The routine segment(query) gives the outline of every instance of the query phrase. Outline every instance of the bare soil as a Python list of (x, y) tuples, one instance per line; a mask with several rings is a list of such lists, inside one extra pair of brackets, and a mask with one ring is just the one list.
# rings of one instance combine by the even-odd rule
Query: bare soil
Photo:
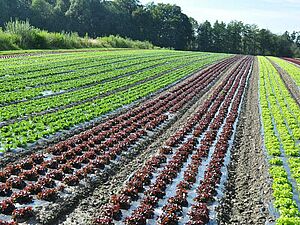
[(258, 80), (258, 63), (256, 58), (251, 78), (250, 78), (246, 97), (243, 104), (241, 116), (238, 125), (237, 135), (234, 142), (234, 146), (231, 152), (231, 162), (228, 168), (229, 175), (227, 181), (225, 194), (217, 210), (218, 218), (219, 225), (236, 224), (253, 224), (258, 225), (269, 224), (273, 224), (275, 219), (272, 213), (272, 193), (270, 176), (268, 172), (268, 167), (262, 146), (262, 139), (260, 133), (261, 126), (259, 113)]

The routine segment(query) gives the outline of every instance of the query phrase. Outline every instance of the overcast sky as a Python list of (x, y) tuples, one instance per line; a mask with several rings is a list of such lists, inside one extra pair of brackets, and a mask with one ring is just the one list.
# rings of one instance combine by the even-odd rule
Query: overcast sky
[[(224, 1), (218, 0), (152, 0), (156, 3), (168, 3), (175, 4), (181, 7), (184, 13), (194, 18), (199, 22), (202, 22), (208, 20), (213, 23), (217, 20), (227, 22), (234, 20), (242, 21), (245, 23), (256, 24), (261, 28), (267, 28), (276, 33), (282, 33), (285, 31), (300, 31), (300, 0), (228, 0)], [(143, 5), (152, 1), (150, 0), (139, 0)]]

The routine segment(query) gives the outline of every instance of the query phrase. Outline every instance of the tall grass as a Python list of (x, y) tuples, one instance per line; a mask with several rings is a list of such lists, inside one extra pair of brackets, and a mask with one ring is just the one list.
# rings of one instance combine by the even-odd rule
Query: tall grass
[(78, 35), (79, 34), (73, 32), (69, 33), (61, 32), (62, 33), (54, 32), (48, 32), (34, 27), (27, 21), (21, 21), (17, 20), (15, 21), (11, 21), (5, 24), (4, 30), (0, 27), (0, 50), (28, 49), (61, 49), (84, 48), (128, 48), (147, 49), (151, 49), (155, 47), (149, 42), (145, 41), (146, 42), (132, 40), (127, 38), (123, 38), (119, 36), (115, 36), (103, 37), (95, 39), (90, 39), (87, 35), (83, 38)]

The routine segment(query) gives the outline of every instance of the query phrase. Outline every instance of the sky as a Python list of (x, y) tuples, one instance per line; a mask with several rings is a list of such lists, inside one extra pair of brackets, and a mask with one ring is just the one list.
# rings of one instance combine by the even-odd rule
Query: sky
[(226, 22), (227, 23), (233, 20), (237, 20), (249, 24), (255, 24), (262, 28), (266, 28), (275, 33), (280, 34), (286, 31), (292, 32), (293, 31), (300, 31), (300, 0), (227, 0), (225, 1), (217, 0), (148, 0), (139, 0), (143, 5), (150, 2), (159, 3), (166, 3), (175, 4), (181, 7), (181, 8), (184, 13), (200, 22), (207, 20), (213, 23), (217, 20)]

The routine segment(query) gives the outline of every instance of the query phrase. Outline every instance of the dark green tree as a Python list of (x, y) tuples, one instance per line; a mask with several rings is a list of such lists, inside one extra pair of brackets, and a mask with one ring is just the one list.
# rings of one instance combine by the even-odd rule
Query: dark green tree
[(70, 23), (70, 27), (73, 31), (77, 31), (80, 35), (84, 35), (90, 31), (91, 31), (91, 25), (90, 21), (92, 16), (90, 9), (90, 0), (70, 0), (70, 6), (67, 12), (65, 13), (67, 18)]
[(197, 41), (196, 39), (197, 45), (197, 49), (201, 51), (212, 51), (213, 49), (213, 29), (210, 22), (209, 21), (205, 21), (205, 22), (199, 25), (197, 33)]
[(31, 7), (30, 9), (31, 4), (31, 0), (0, 0), (0, 26), (4, 27), (4, 24), (12, 19), (16, 19), (25, 20), (30, 17), (32, 16)]
[(258, 54), (259, 50), (258, 35), (259, 30), (257, 26), (258, 25), (251, 25), (247, 24), (245, 25), (244, 25), (242, 33), (242, 53), (245, 54), (255, 55)]
[(54, 6), (45, 0), (32, 0), (31, 8), (32, 12), (31, 22), (34, 26), (39, 27), (43, 27), (48, 30), (52, 30), (54, 29), (56, 24), (54, 22), (55, 19), (54, 14)]
[(133, 13), (133, 19), (135, 22), (137, 31), (136, 35), (136, 39), (143, 40), (149, 40), (153, 41), (155, 39), (156, 35), (154, 31), (154, 21), (151, 13), (150, 10), (146, 10), (145, 7), (138, 7)]
[(138, 31), (138, 28), (136, 23), (134, 19), (134, 12), (140, 8), (139, 1), (135, 0), (116, 0), (114, 1), (113, 2), (113, 7), (112, 9), (114, 13), (114, 18), (112, 18), (115, 22), (114, 26), (116, 30), (116, 33), (122, 36), (130, 37), (135, 38), (136, 35)]
[(194, 18), (190, 17), (189, 16), (189, 20), (192, 26), (192, 32), (193, 30), (192, 38), (189, 44), (188, 49), (189, 50), (197, 49), (196, 41), (198, 26), (199, 28), (199, 24)]
[(288, 32), (286, 31), (283, 35), (279, 36), (279, 38), (277, 40), (277, 44), (278, 50), (277, 48), (278, 56), (292, 57), (293, 54), (292, 49), (293, 41)]
[(259, 50), (259, 54), (264, 55), (271, 55), (275, 54), (276, 50), (275, 36), (268, 30), (266, 29), (261, 29), (260, 31), (259, 29), (258, 36)]
[(239, 21), (231, 21), (227, 26), (227, 36), (228, 52), (237, 54), (242, 52), (242, 39), (243, 23)]
[(175, 5), (158, 3), (157, 5), (151, 4), (147, 5), (146, 8), (151, 13), (153, 20), (153, 26), (152, 30), (153, 34), (153, 40), (151, 39), (150, 41), (159, 46), (166, 47), (172, 47), (176, 49), (186, 49), (193, 37), (193, 29), (189, 19), (186, 15), (181, 12), (181, 8)]
[(213, 41), (212, 46), (212, 51), (217, 52), (228, 52), (227, 43), (227, 32), (226, 25), (224, 22), (220, 22), (216, 21), (214, 24), (212, 32), (212, 37)]

